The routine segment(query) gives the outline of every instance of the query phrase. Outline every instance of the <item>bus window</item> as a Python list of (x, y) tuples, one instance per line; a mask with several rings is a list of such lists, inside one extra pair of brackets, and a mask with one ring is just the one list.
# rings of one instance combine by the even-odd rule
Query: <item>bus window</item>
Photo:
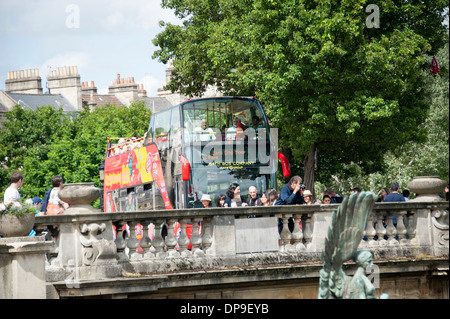
[(181, 131), (181, 124), (180, 113), (178, 108), (174, 108), (172, 112), (171, 126), (170, 139), (170, 146), (173, 147), (177, 147), (181, 146), (181, 136), (182, 138)]
[(154, 141), (153, 137), (154, 121), (154, 116), (152, 116), (150, 122), (149, 128), (146, 134), (145, 135), (144, 146), (146, 146)]
[(171, 114), (172, 110), (170, 108), (169, 110), (163, 111), (156, 114), (155, 113), (154, 132), (154, 140), (160, 150), (164, 149), (169, 147), (169, 136), (170, 126)]

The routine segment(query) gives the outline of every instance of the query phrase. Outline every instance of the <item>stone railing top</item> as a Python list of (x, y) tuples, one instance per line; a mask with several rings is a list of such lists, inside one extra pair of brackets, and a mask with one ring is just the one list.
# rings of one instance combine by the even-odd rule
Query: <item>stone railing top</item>
[[(93, 220), (100, 221), (140, 220), (160, 218), (165, 219), (173, 217), (182, 218), (193, 218), (202, 216), (229, 216), (244, 217), (251, 215), (273, 216), (283, 214), (305, 214), (327, 212), (338, 210), (339, 204), (331, 204), (327, 205), (289, 205), (283, 206), (249, 207), (223, 208), (200, 208), (188, 209), (166, 210), (124, 212), (104, 213), (85, 213), (67, 214), (47, 216), (36, 216), (36, 224), (81, 222)], [(373, 211), (384, 210), (396, 210), (435, 209), (448, 209), (449, 205), (449, 201), (431, 202), (426, 202), (411, 201), (407, 202), (374, 203)]]

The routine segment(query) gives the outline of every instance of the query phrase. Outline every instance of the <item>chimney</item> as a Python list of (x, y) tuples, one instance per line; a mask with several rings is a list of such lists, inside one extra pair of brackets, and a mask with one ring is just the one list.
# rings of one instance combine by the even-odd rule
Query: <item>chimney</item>
[(58, 67), (54, 70), (51, 71), (47, 79), (49, 92), (51, 94), (61, 94), (67, 99), (76, 107), (80, 109), (82, 108), (82, 88), (80, 80), (80, 76), (78, 73), (77, 66), (65, 66), (63, 67)]
[(39, 69), (27, 69), (25, 70), (11, 71), (7, 73), (7, 79), (5, 82), (5, 90), (10, 93), (18, 93), (37, 94), (41, 94), (43, 93), (41, 77), (39, 75)]
[(134, 101), (138, 99), (139, 95), (138, 94), (138, 84), (134, 82), (134, 77), (121, 78), (118, 72), (116, 81), (111, 81), (111, 85), (109, 87), (109, 94), (114, 94), (121, 103), (128, 106)]
[[(138, 88), (137, 93), (138, 91), (138, 97), (142, 98), (143, 97), (147, 97), (147, 93), (143, 86), (143, 84), (138, 84)], [(133, 79), (134, 81), (134, 78)]]
[(94, 98), (93, 93), (90, 93), (90, 96), (88, 101), (87, 104), (91, 112), (95, 109), (96, 103)]
[(169, 84), (169, 81), (170, 83), (172, 77), (172, 73), (174, 69), (173, 63), (173, 59), (170, 59), (168, 62), (168, 64), (165, 73), (165, 82), (164, 86)]
[(82, 89), (82, 94), (97, 94), (97, 88), (94, 83), (94, 81), (89, 81), (91, 82), (82, 82), (82, 86), (81, 91)]

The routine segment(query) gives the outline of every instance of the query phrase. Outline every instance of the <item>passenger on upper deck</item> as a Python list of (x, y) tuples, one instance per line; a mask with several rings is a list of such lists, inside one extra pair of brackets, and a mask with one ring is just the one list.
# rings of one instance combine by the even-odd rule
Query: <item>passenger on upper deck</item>
[(194, 137), (194, 141), (209, 141), (214, 140), (216, 139), (214, 131), (210, 128), (207, 128), (207, 124), (206, 120), (203, 120), (201, 123), (201, 127), (199, 127), (195, 128), (194, 133), (195, 133)]
[(252, 125), (251, 127), (256, 131), (258, 131), (259, 128), (263, 128), (263, 127), (260, 123), (260, 118), (256, 115), (255, 114), (252, 118)]
[(235, 140), (239, 138), (239, 136), (242, 136), (243, 138), (243, 134), (242, 134), (246, 128), (247, 128), (237, 116), (236, 115), (233, 119), (232, 126), (226, 130), (226, 140)]

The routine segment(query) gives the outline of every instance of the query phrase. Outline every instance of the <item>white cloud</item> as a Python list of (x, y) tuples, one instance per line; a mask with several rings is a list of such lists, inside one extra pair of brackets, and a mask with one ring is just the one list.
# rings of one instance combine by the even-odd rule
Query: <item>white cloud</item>
[(124, 20), (123, 14), (121, 12), (117, 11), (115, 11), (115, 12), (103, 19), (101, 19), (101, 25), (105, 28), (107, 29), (119, 26), (123, 24)]
[[(7, 71), (32, 68), (39, 68), (43, 84), (50, 71), (63, 66), (77, 66), (82, 81), (95, 81), (99, 93), (107, 93), (110, 82), (119, 73), (141, 79), (138, 83), (143, 84), (149, 96), (156, 96), (157, 89), (163, 86), (164, 76), (164, 66), (151, 58), (154, 48), (152, 41), (156, 34), (163, 30), (159, 27), (159, 20), (174, 23), (180, 23), (171, 10), (161, 8), (161, 0), (134, 0), (130, 1), (114, 0), (81, 1), (73, 0), (36, 0), (4, 1), (0, 0), (0, 29), (5, 31), (0, 33), (5, 50), (0, 50), (0, 86), (6, 78)], [(79, 27), (73, 28), (68, 27), (67, 22), (74, 13), (79, 14)], [(76, 6), (76, 10), (66, 10)]]
[(158, 88), (162, 88), (163, 84), (163, 80), (162, 79), (158, 79), (154, 77), (149, 75), (145, 75), (140, 81), (138, 81), (139, 84), (143, 84), (144, 88), (147, 92), (147, 96), (156, 96), (157, 90)]

